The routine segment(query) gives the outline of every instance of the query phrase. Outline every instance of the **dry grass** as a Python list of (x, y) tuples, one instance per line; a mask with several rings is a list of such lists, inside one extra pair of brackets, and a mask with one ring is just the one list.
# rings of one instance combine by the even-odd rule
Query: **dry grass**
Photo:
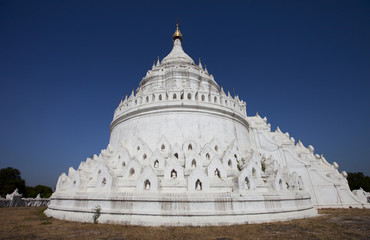
[(43, 213), (45, 207), (40, 208), (0, 208), (0, 215), (1, 222), (0, 227), (0, 239), (77, 239), (81, 240), (88, 239), (108, 239), (112, 240), (127, 239), (149, 239), (153, 240), (158, 239), (215, 239), (222, 240), (231, 239), (235, 240), (240, 239), (370, 239), (370, 209), (326, 209), (318, 211), (321, 215), (315, 218), (295, 220), (283, 222), (260, 224), (250, 224), (219, 227), (145, 227), (121, 225), (82, 223), (64, 221), (48, 218)]

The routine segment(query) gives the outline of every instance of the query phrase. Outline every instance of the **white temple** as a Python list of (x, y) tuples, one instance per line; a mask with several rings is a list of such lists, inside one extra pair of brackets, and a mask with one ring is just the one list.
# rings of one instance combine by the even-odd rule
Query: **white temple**
[(339, 173), (337, 163), (329, 164), (322, 155), (315, 154), (312, 146), (305, 147), (300, 141), (296, 142), (288, 133), (283, 133), (279, 128), (272, 132), (266, 118), (246, 115), (246, 103), (237, 96), (233, 97), (215, 82), (214, 78), (201, 63), (197, 64), (182, 50), (182, 36), (177, 26), (173, 39), (173, 50), (162, 60), (157, 62), (141, 81), (137, 90), (120, 102), (114, 113), (108, 147), (92, 158), (82, 162), (77, 170), (70, 168), (67, 176), (64, 172), (59, 178), (46, 215), (61, 219), (90, 222), (99, 208), (98, 222), (146, 225), (223, 225), (272, 221), (315, 216), (317, 212), (316, 208), (327, 207), (369, 207), (364, 198), (351, 192), (348, 186), (345, 172)]

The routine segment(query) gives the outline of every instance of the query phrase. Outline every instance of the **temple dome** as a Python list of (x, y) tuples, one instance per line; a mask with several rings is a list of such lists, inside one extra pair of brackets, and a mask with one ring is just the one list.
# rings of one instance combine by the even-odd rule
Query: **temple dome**
[(182, 47), (181, 40), (179, 39), (175, 39), (172, 51), (162, 60), (161, 64), (177, 64), (181, 63), (188, 64), (195, 64), (191, 57), (187, 55), (184, 51)]
[(142, 80), (138, 89), (121, 100), (114, 113), (110, 129), (110, 139), (107, 148), (102, 150), (100, 154), (81, 162), (77, 170), (70, 168), (68, 174), (63, 173), (58, 180), (56, 188), (45, 215), (66, 220), (83, 221), (90, 221), (98, 209), (100, 213), (99, 222), (154, 226), (209, 225), (222, 225), (274, 221), (315, 216), (317, 212), (313, 205), (321, 207), (341, 207), (356, 206), (365, 207), (366, 198), (358, 198), (350, 192), (344, 173), (337, 172), (338, 164), (329, 164), (323, 156), (315, 156), (313, 146), (306, 148), (301, 141), (297, 142), (287, 134), (278, 129), (273, 133), (266, 117), (247, 115), (246, 102), (220, 88), (202, 64), (195, 65), (193, 61), (181, 48), (181, 34), (177, 28), (172, 51), (162, 61), (153, 66)]

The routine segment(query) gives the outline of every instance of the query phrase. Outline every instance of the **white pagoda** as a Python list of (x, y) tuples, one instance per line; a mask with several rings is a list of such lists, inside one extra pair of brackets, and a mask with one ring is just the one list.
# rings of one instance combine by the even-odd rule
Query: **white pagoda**
[(182, 36), (177, 25), (173, 40), (173, 50), (161, 61), (157, 61), (142, 80), (137, 90), (120, 102), (114, 113), (108, 147), (92, 158), (82, 162), (77, 170), (70, 168), (67, 176), (64, 172), (59, 179), (46, 214), (60, 219), (91, 222), (94, 216), (99, 222), (155, 226), (156, 225), (224, 225), (282, 220), (315, 216), (319, 207), (368, 207), (366, 200), (351, 192), (348, 186), (345, 172), (339, 173), (337, 163), (329, 164), (322, 155), (315, 155), (313, 146), (305, 147), (300, 141), (296, 142), (288, 133), (281, 132), (279, 128), (272, 133), (266, 118), (262, 118), (258, 115), (249, 117), (246, 112), (246, 103), (237, 96), (232, 96), (216, 83), (213, 77), (201, 63), (197, 64), (182, 50)]

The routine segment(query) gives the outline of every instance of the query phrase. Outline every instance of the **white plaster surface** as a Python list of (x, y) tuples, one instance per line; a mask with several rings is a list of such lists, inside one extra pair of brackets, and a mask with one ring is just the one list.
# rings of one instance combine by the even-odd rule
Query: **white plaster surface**
[(345, 173), (339, 174), (337, 164), (329, 164), (323, 156), (315, 155), (313, 146), (306, 148), (300, 141), (296, 142), (288, 133), (282, 133), (279, 128), (272, 133), (266, 118), (258, 116), (249, 117), (246, 113), (246, 103), (237, 96), (233, 97), (218, 86), (213, 77), (201, 64), (195, 65), (194, 61), (182, 50), (181, 41), (176, 38), (173, 50), (162, 62), (158, 61), (140, 82), (138, 89), (122, 100), (114, 113), (109, 144), (99, 155), (82, 162), (77, 170), (70, 169), (68, 175), (63, 173), (60, 177), (46, 214), (56, 218), (79, 221), (91, 221), (97, 207), (102, 208), (98, 222), (146, 225), (227, 225), (240, 223), (263, 222), (315, 216), (317, 212), (314, 207), (369, 207), (362, 192), (354, 194), (349, 190)]

